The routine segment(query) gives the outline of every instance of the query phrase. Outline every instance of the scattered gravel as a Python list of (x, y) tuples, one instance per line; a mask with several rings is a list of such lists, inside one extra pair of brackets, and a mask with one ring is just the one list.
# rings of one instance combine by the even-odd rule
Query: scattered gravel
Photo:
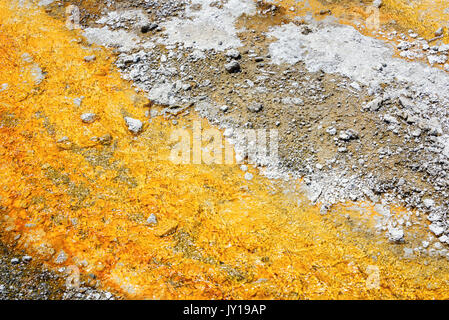
[(86, 283), (87, 279), (81, 278), (79, 288), (66, 288), (67, 273), (51, 271), (41, 263), (34, 263), (32, 257), (28, 255), (21, 255), (11, 248), (8, 248), (0, 242), (0, 300), (46, 300), (50, 299), (59, 300), (63, 299), (78, 300), (112, 300), (121, 298), (109, 292), (98, 288), (99, 282), (92, 285)]

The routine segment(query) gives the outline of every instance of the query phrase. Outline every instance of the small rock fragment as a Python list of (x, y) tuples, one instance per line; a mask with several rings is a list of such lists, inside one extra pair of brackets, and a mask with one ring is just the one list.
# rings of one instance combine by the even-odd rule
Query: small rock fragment
[(427, 198), (423, 200), (424, 207), (425, 205), (428, 208), (434, 207), (435, 203), (433, 199)]
[(344, 131), (341, 131), (339, 137), (339, 139), (344, 141), (348, 141), (350, 140), (350, 136)]
[(360, 85), (356, 82), (353, 82), (350, 84), (351, 88), (352, 88), (357, 91), (361, 91), (361, 89)]
[(0, 87), (0, 92), (7, 90), (9, 88), (9, 84), (7, 83), (3, 83)]
[(348, 129), (349, 130), (341, 131), (339, 135), (339, 139), (344, 141), (348, 141), (352, 139), (356, 139), (358, 138), (358, 134), (354, 130)]
[(224, 137), (229, 138), (233, 136), (234, 132), (235, 131), (231, 128), (227, 128), (227, 130), (226, 128), (223, 134)]
[(78, 107), (80, 107), (84, 98), (85, 97), (81, 97), (77, 98), (74, 98), (73, 100), (74, 104)]
[(323, 204), (320, 208), (320, 214), (322, 215), (326, 215), (328, 213), (329, 209), (329, 205), (325, 204)]
[(320, 10), (319, 14), (322, 15), (331, 14), (332, 13), (330, 9), (326, 9), (328, 10)]
[(239, 51), (235, 49), (231, 49), (227, 51), (225, 55), (230, 58), (235, 59), (239, 59), (241, 56)]
[(232, 61), (224, 65), (226, 71), (230, 73), (236, 73), (240, 71), (241, 69), (240, 64), (236, 61)]
[(445, 55), (428, 55), (427, 57), (430, 65), (439, 64), (444, 64), (448, 59), (449, 58)]
[(436, 37), (438, 37), (442, 35), (443, 35), (444, 29), (445, 28), (441, 27), (440, 28), (436, 30), (434, 34), (435, 34)]
[(141, 31), (142, 33), (146, 33), (150, 31), (154, 30), (158, 28), (158, 24), (154, 23), (150, 23), (152, 24), (147, 24), (141, 27)]
[(151, 225), (152, 224), (157, 224), (157, 219), (156, 215), (152, 213), (146, 221), (146, 223)]
[(62, 249), (58, 254), (55, 260), (56, 265), (57, 264), (61, 264), (64, 263), (67, 259), (67, 255)]
[(302, 29), (301, 32), (303, 35), (307, 35), (313, 32), (313, 31), (308, 25), (304, 25), (303, 27), (302, 25)]
[(432, 118), (428, 120), (424, 119), (418, 123), (419, 127), (424, 130), (428, 131), (430, 135), (436, 136), (440, 136), (443, 133), (441, 124), (439, 121), (436, 117), (432, 117)]
[(443, 53), (445, 53), (449, 51), (449, 46), (448, 44), (444, 44), (440, 46), (439, 45), (438, 52)]
[(84, 61), (87, 62), (91, 62), (95, 60), (96, 60), (96, 56), (94, 55), (90, 55), (85, 57), (84, 56)]
[(390, 242), (399, 243), (399, 242), (403, 242), (404, 238), (404, 233), (402, 229), (398, 228), (390, 227), (388, 230), (388, 238)]
[(99, 138), (99, 142), (103, 145), (110, 145), (112, 142), (112, 136), (110, 134), (106, 134), (104, 135)]
[(304, 105), (304, 101), (300, 98), (298, 97), (294, 97), (296, 98), (292, 98), (291, 101), (294, 104), (300, 106)]
[(374, 0), (373, 2), (373, 6), (377, 8), (380, 8), (382, 5), (382, 0)]
[(429, 228), (436, 236), (440, 236), (444, 231), (444, 227), (436, 223), (432, 223), (429, 227)]
[(125, 121), (128, 128), (132, 133), (137, 134), (141, 132), (143, 124), (142, 123), (140, 120), (129, 117), (125, 117)]
[(258, 112), (262, 110), (263, 109), (263, 105), (260, 103), (252, 103), (254, 104), (250, 104), (247, 108), (250, 112)]
[(336, 128), (331, 126), (332, 127), (328, 127), (326, 130), (326, 131), (329, 135), (334, 136), (337, 132)]
[(383, 118), (386, 123), (398, 124), (399, 123), (397, 119), (393, 116), (392, 115), (386, 114)]
[(399, 41), (401, 42), (397, 45), (397, 49), (402, 51), (410, 49), (412, 46), (413, 48), (414, 43), (406, 41)]
[(399, 99), (399, 102), (404, 108), (413, 109), (411, 110), (415, 109), (415, 106), (412, 100), (403, 96), (402, 95)]
[(408, 259), (412, 259), (414, 255), (414, 252), (412, 248), (406, 248), (402, 249), (404, 250), (404, 258)]
[(377, 111), (381, 108), (383, 101), (384, 100), (380, 97), (379, 97), (375, 99), (366, 104), (365, 108), (370, 110), (373, 111)]
[(81, 115), (81, 118), (82, 122), (87, 123), (92, 123), (96, 120), (96, 116), (97, 117), (95, 113), (85, 113)]
[(409, 133), (414, 137), (418, 137), (420, 136), (422, 132), (421, 129), (417, 128), (413, 130)]

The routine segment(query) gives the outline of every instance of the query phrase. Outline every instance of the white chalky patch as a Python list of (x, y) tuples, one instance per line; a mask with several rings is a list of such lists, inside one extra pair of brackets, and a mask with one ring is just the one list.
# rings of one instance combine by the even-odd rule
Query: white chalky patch
[[(235, 26), (235, 22), (238, 17), (243, 14), (254, 15), (256, 12), (256, 7), (254, 1), (248, 0), (230, 0), (223, 4), (222, 9), (210, 5), (216, 1), (210, 0), (193, 0), (191, 4), (186, 10), (186, 15), (187, 19), (174, 18), (167, 22), (161, 24), (166, 30), (167, 39), (161, 39), (160, 42), (166, 44), (174, 44), (178, 42), (182, 43), (187, 47), (191, 47), (203, 50), (214, 49), (219, 51), (242, 46), (241, 42), (237, 36), (238, 31)], [(201, 6), (199, 10), (194, 10), (195, 6), (197, 7)]]
[(53, 0), (40, 0), (38, 3), (39, 6), (47, 6), (53, 3), (55, 1)]
[[(394, 57), (394, 51), (393, 47), (380, 40), (362, 35), (351, 26), (323, 23), (308, 34), (302, 34), (299, 26), (292, 23), (271, 28), (267, 35), (278, 40), (270, 44), (269, 49), (273, 63), (278, 64), (286, 63), (293, 64), (303, 61), (309, 71), (314, 72), (322, 70), (327, 73), (337, 73), (352, 79), (375, 90), (381, 91), (380, 83), (389, 83), (394, 80), (398, 82), (409, 82), (417, 92), (436, 95), (449, 101), (449, 76), (443, 71), (418, 62), (410, 62)], [(387, 65), (381, 72), (378, 67), (382, 63)]]
[(86, 28), (83, 34), (86, 38), (89, 43), (94, 43), (102, 46), (119, 48), (123, 52), (129, 51), (137, 47), (139, 42), (139, 37), (135, 34), (122, 30), (110, 30), (107, 26), (100, 28)]
[(108, 12), (107, 15), (102, 17), (96, 21), (96, 23), (105, 24), (109, 26), (120, 27), (124, 26), (124, 23), (135, 23), (141, 26), (150, 22), (146, 14), (142, 10), (136, 9), (131, 10), (117, 11)]

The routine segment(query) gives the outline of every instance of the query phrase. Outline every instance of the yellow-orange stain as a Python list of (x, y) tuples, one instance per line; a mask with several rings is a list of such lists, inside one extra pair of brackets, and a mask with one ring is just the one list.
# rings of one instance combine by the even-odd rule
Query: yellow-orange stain
[[(176, 126), (160, 117), (149, 122), (145, 116), (146, 99), (136, 93), (128, 82), (123, 81), (113, 66), (113, 54), (106, 49), (87, 46), (75, 32), (66, 30), (62, 22), (50, 18), (42, 11), (14, 7), (10, 1), (0, 0), (0, 85), (8, 82), (9, 88), (0, 93), (0, 222), (2, 240), (15, 245), (52, 267), (76, 265), (82, 272), (95, 274), (105, 288), (115, 290), (129, 298), (168, 299), (294, 299), (449, 298), (447, 261), (427, 258), (406, 260), (399, 254), (406, 244), (388, 245), (383, 235), (370, 231), (370, 222), (355, 231), (353, 226), (364, 221), (350, 206), (362, 207), (361, 203), (336, 206), (329, 215), (323, 216), (300, 195), (300, 182), (272, 182), (258, 175), (248, 183), (237, 165), (176, 165), (167, 160), (170, 152), (170, 133), (176, 128), (191, 129), (192, 122), (199, 119), (194, 113), (181, 119)], [(144, 132), (135, 137), (126, 128), (123, 116), (131, 116), (145, 121)], [(380, 288), (367, 286), (373, 265), (379, 268)], [(95, 112), (99, 119), (93, 124), (83, 124), (79, 116), (85, 112)], [(35, 83), (32, 69), (35, 62), (46, 75), (40, 84)], [(62, 249), (69, 258), (59, 265), (54, 261)], [(155, 227), (145, 222), (152, 213), (157, 216), (158, 223)], [(98, 58), (87, 64), (83, 58), (93, 53)], [(369, 204), (363, 217), (375, 215)], [(82, 104), (78, 108), (72, 100), (83, 96)], [(34, 61), (24, 62), (23, 53), (28, 53)], [(202, 119), (205, 129), (210, 125)]]
[[(382, 5), (379, 10), (380, 14), (380, 21), (382, 25), (386, 25), (390, 23), (395, 23), (399, 26), (406, 32), (411, 29), (419, 33), (420, 36), (431, 39), (435, 37), (434, 33), (439, 27), (444, 27), (445, 31), (444, 36), (447, 41), (447, 23), (449, 16), (449, 12), (446, 0), (420, 0), (416, 1), (396, 0), (383, 0)], [(373, 12), (368, 8), (372, 7), (373, 1), (369, 0), (305, 0), (301, 1), (291, 0), (278, 0), (274, 2), (286, 9), (286, 14), (292, 16), (302, 16), (306, 14), (311, 14), (320, 21), (330, 15), (336, 17), (341, 23), (353, 24), (356, 22), (364, 23)], [(328, 10), (332, 11), (329, 13), (325, 12)], [(292, 12), (291, 8), (295, 8)]]

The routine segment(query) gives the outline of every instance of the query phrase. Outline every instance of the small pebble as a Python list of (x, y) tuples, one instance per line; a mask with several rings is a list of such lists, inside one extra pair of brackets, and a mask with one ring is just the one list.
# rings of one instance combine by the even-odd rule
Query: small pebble
[(262, 110), (263, 109), (263, 105), (260, 103), (252, 103), (254, 104), (250, 104), (247, 108), (250, 112), (258, 112)]
[(443, 35), (444, 29), (445, 28), (441, 27), (440, 28), (436, 30), (434, 34), (435, 34), (436, 37), (438, 37), (442, 35)]
[(227, 51), (225, 55), (230, 58), (235, 59), (239, 59), (241, 56), (239, 51), (235, 49), (231, 49)]
[(60, 250), (54, 262), (58, 264), (60, 264), (64, 263), (67, 259), (67, 254), (62, 250)]
[(96, 60), (96, 56), (95, 55), (92, 55), (84, 57), (84, 61), (87, 62), (91, 62), (95, 60)]
[(146, 221), (147, 224), (157, 224), (157, 219), (156, 215), (152, 213)]
[(230, 73), (236, 73), (240, 71), (241, 69), (240, 64), (236, 61), (232, 61), (224, 65), (226, 71)]
[(94, 113), (85, 113), (81, 115), (81, 118), (82, 122), (87, 123), (93, 123), (96, 119), (96, 114)]
[(137, 134), (141, 132), (143, 124), (142, 123), (140, 120), (129, 117), (125, 117), (125, 122), (128, 128), (132, 133)]
[(148, 24), (141, 27), (141, 31), (142, 33), (146, 33), (150, 31), (154, 30), (158, 28), (158, 24), (154, 23), (150, 23), (152, 24)]

